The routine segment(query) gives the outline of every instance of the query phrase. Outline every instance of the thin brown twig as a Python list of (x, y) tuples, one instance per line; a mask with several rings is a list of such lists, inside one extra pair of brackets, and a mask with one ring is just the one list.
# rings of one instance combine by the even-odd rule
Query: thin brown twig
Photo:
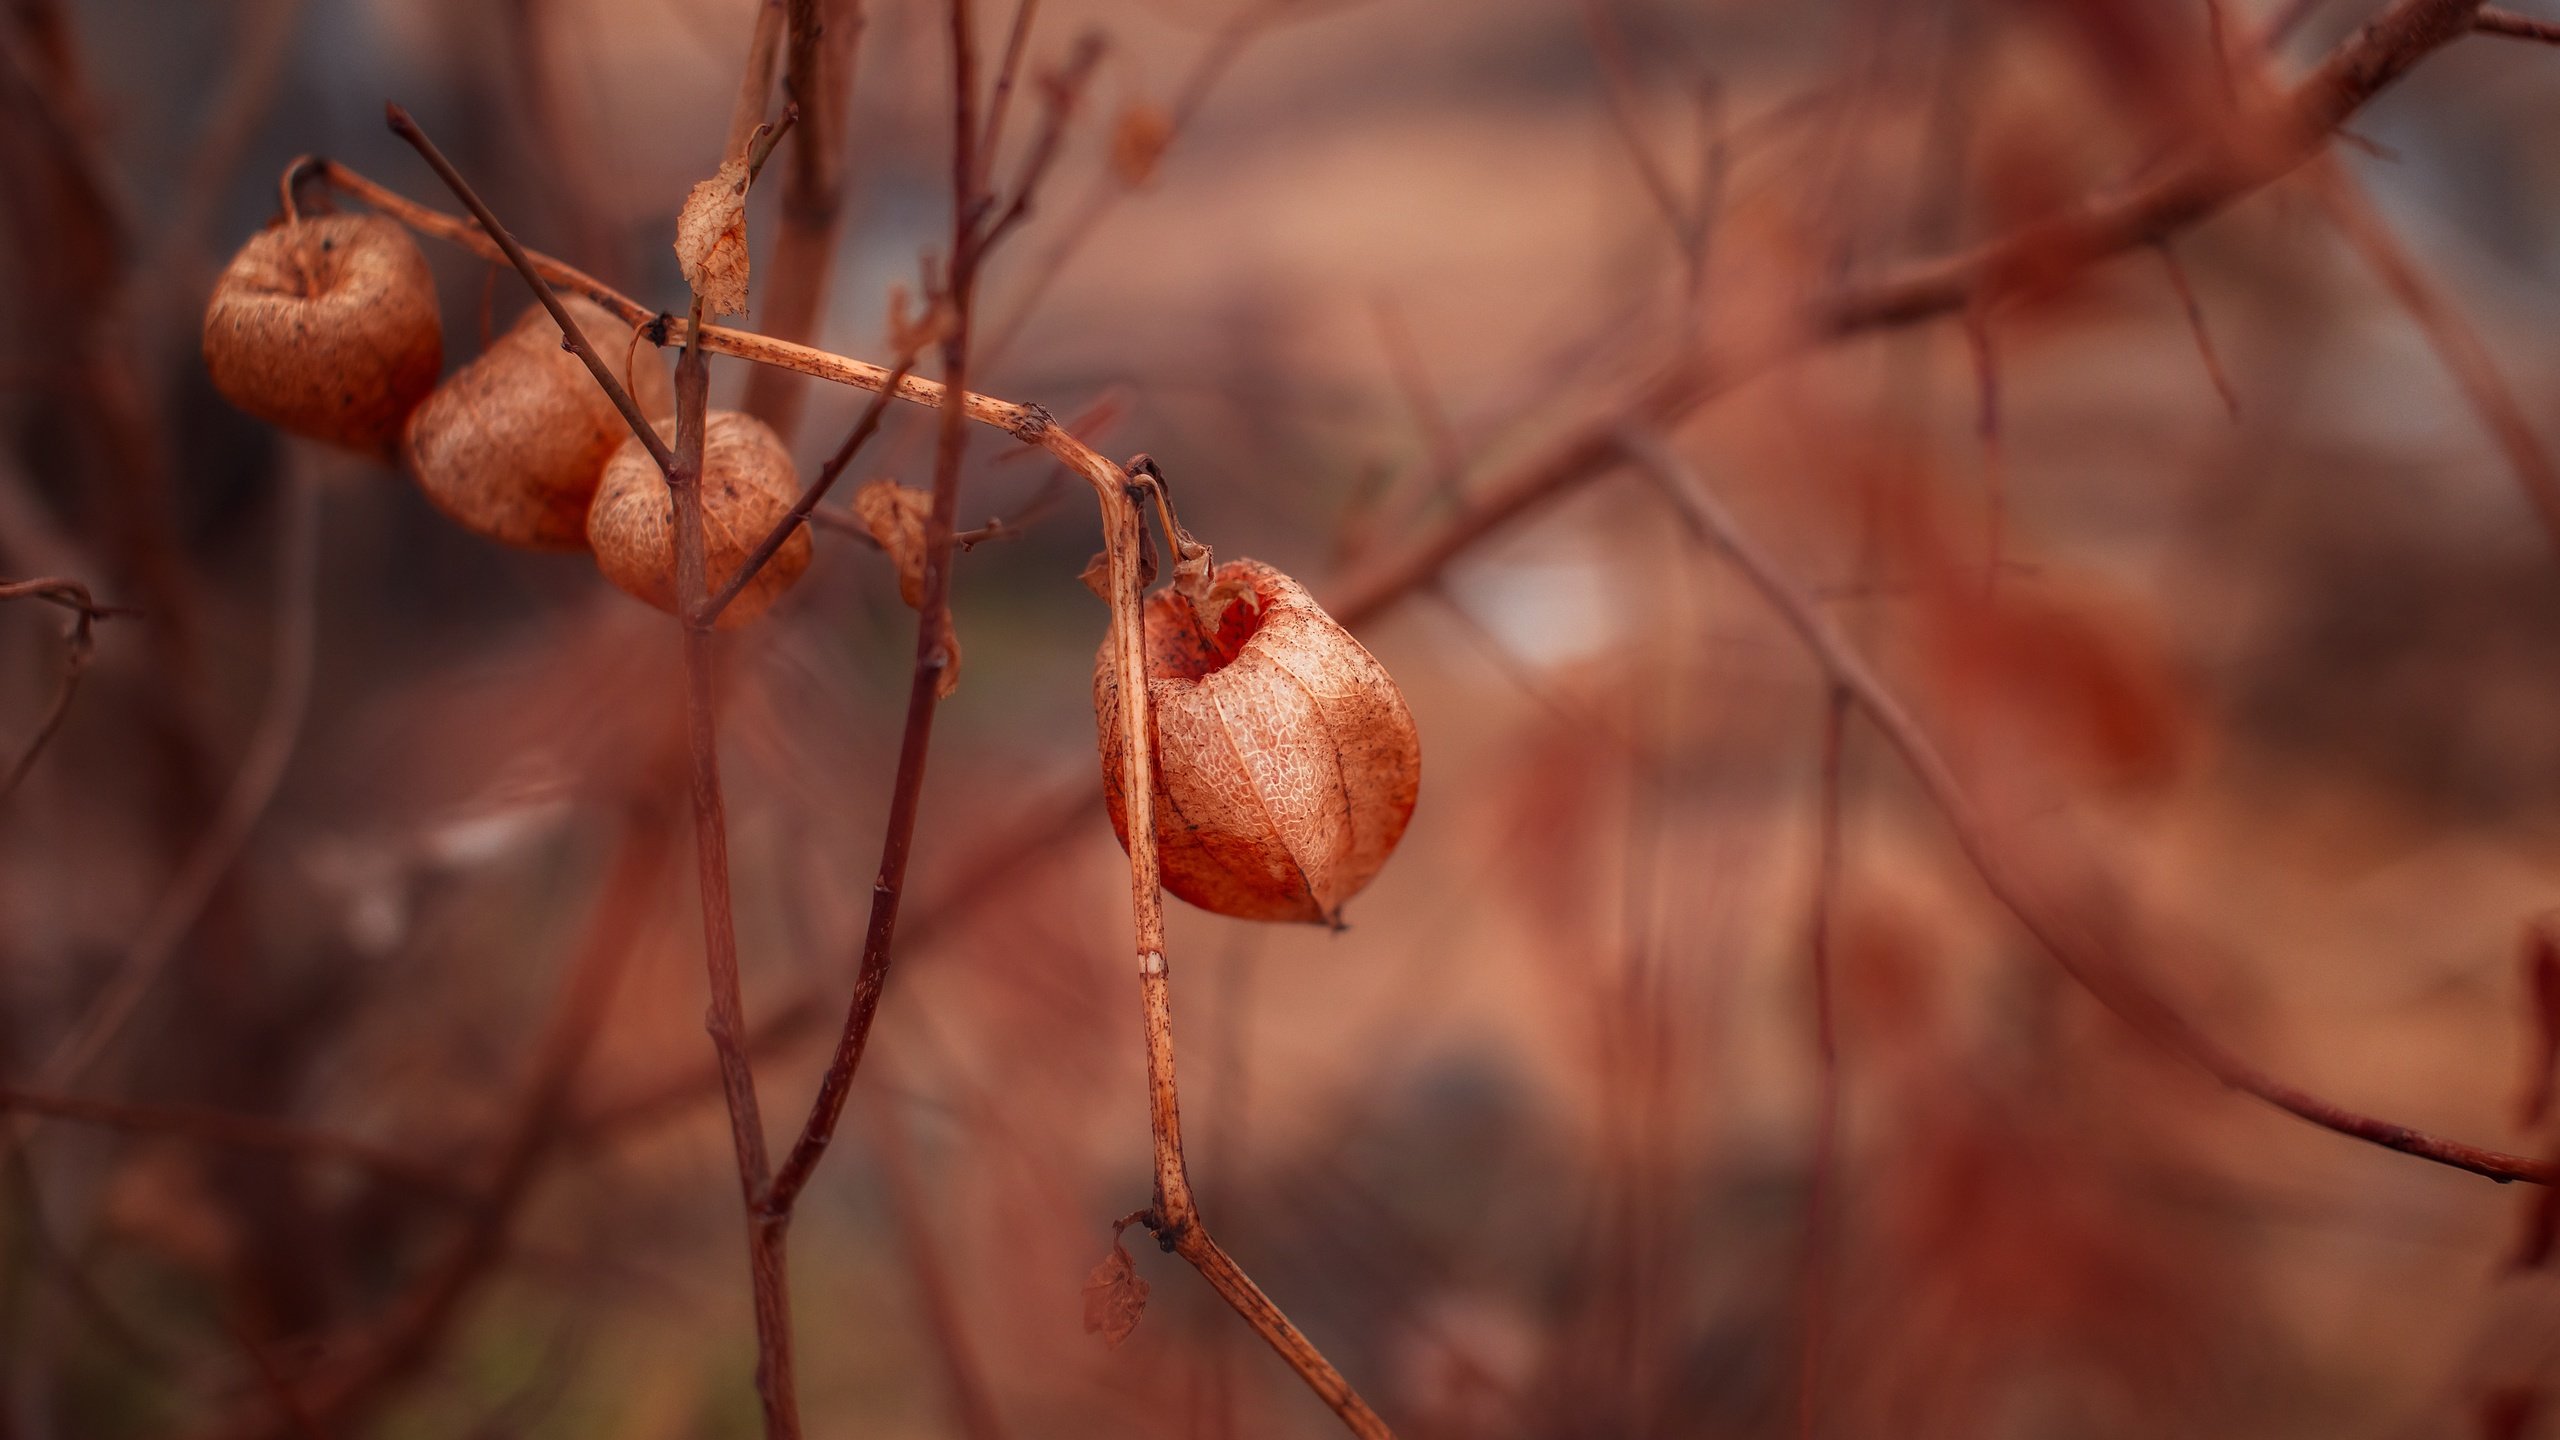
[(1711, 163), (1701, 193), (1694, 197), (1682, 195), (1646, 132), (1637, 85), (1624, 41), (1608, 11), (1608, 0), (1584, 0), (1583, 11), (1589, 46), (1603, 81), (1603, 91), (1614, 127), (1642, 185), (1672, 239), (1682, 265), (1684, 291), (1693, 312), (1703, 296), (1708, 214), (1718, 181)]
[(1043, 77), (1044, 121), (1011, 188), (1011, 197), (975, 243), (981, 258), (1029, 216), (1032, 203), (1057, 156), (1064, 134), (1080, 105), (1093, 74), (1107, 48), (1098, 31), (1088, 31), (1080, 35), (1065, 65), (1056, 73)]
[[(775, 248), (758, 270), (762, 329), (783, 339), (806, 342), (816, 338), (819, 312), (826, 296), (844, 209), (845, 136), (865, 19), (862, 0), (789, 0), (785, 87), (801, 118), (781, 192)], [(797, 429), (808, 380), (787, 370), (759, 366), (748, 376), (742, 409), (763, 420), (788, 440)]]
[(782, 1235), (761, 1218), (771, 1174), (753, 1078), (743, 1039), (746, 1029), (728, 864), (725, 801), (718, 764), (714, 632), (699, 616), (706, 593), (704, 528), (700, 484), (708, 392), (707, 356), (700, 342), (702, 298), (696, 293), (676, 374), (676, 442), (672, 453), (580, 331), (541, 270), (408, 114), (396, 105), (387, 108), (391, 127), (427, 160), (515, 266), (661, 468), (674, 508), (676, 607), (683, 636), (684, 704), (696, 838), (697, 873), (710, 1000), (706, 1024), (720, 1068), (742, 1193), (758, 1341), (757, 1386), (769, 1440), (795, 1440), (800, 1435)]
[(2475, 29), (2482, 33), (2549, 44), (2560, 44), (2560, 23), (2541, 20), (2498, 6), (2483, 5), (2474, 19)]
[(977, 166), (979, 174), (991, 174), (999, 151), (1013, 95), (1026, 57), (1029, 37), (1037, 18), (1038, 0), (1018, 0), (989, 100)]
[(2207, 376), (2230, 417), (2236, 421), (2240, 413), (2239, 398), (2213, 343), (2201, 304), (2170, 238), (2164, 236), (2154, 243), (2165, 271), (2179, 300)]
[(24, 1112), (138, 1134), (165, 1134), (211, 1144), (349, 1164), (438, 1200), (467, 1206), (479, 1203), (479, 1193), (444, 1168), (354, 1136), (263, 1116), (198, 1105), (134, 1103), (0, 1086), (0, 1113)]
[[(316, 624), (320, 480), (306, 461), (292, 468), (277, 545), (273, 641), (266, 693), (239, 766), (217, 811), (147, 915), (119, 968), (38, 1070), (37, 1089), (60, 1092), (76, 1084), (122, 1031), (203, 914), (272, 799), (296, 748), (311, 692)], [(22, 1141), (33, 1126), (22, 1122), (14, 1136)]]
[[(761, 1200), (764, 1222), (777, 1229), (787, 1226), (798, 1198), (830, 1145), (861, 1063), (887, 979), (936, 716), (956, 654), (949, 608), (952, 538), (967, 431), (963, 410), (950, 406), (939, 415), (931, 512), (928, 516), (915, 654), (897, 764), (852, 996), (833, 1052), (797, 1138)], [(950, 253), (942, 304), (948, 317), (939, 346), (946, 391), (964, 393), (981, 244), (979, 151), (975, 38), (967, 0), (950, 0), (949, 31), (953, 94)]]
[(2330, 220), (2422, 331), (2481, 423), (2488, 429), (2554, 545), (2560, 547), (2560, 469), (2479, 333), (2452, 298), (2437, 287), (2337, 160), (2324, 157), (2307, 176)]
[(0, 601), (31, 598), (71, 611), (64, 635), (64, 649), (56, 687), (30, 739), (4, 773), (0, 771), (0, 801), (5, 801), (25, 778), (63, 723), (94, 653), (94, 625), (98, 620), (136, 613), (123, 608), (97, 605), (84, 583), (59, 577), (42, 577), (19, 581), (0, 581)]
[[(656, 428), (641, 411), (606, 358), (595, 349), (530, 256), (403, 107), (393, 104), (386, 106), (386, 118), (393, 132), (412, 146), (477, 220), (476, 234), (526, 278), (535, 295), (560, 328), (564, 344), (577, 355), (663, 471), (673, 464), (673, 454)], [(334, 177), (338, 168), (323, 160), (314, 167)]]
[(2555, 1169), (2545, 1162), (2445, 1139), (2348, 1110), (2257, 1070), (2208, 1036), (2150, 988), (2110, 932), (2080, 925), (2046, 899), (2026, 864), (1999, 840), (1936, 743), (1811, 595), (1740, 527), (1696, 473), (1650, 431), (1631, 427), (1620, 437), (1628, 455), (1660, 488), (1699, 539), (1722, 552), (1810, 652), (1832, 684), (1847, 694), (1890, 743), (1945, 819), (1958, 846), (1993, 896), (2076, 983), (2136, 1031), (2219, 1081), (2320, 1127), (2363, 1141), (2501, 1181), (2554, 1182)]
[(931, 1212), (922, 1193), (904, 1118), (875, 1088), (871, 1106), (877, 1152), (908, 1268), (949, 1392), (953, 1419), (964, 1440), (1003, 1440), (1008, 1433), (995, 1406), (941, 1255)]
[(850, 432), (782, 519), (778, 521), (725, 582), (702, 606), (698, 622), (711, 625), (799, 527), (813, 518), (820, 503), (865, 444), (873, 437), (882, 421), (897, 383), (911, 370), (919, 354), (912, 349), (902, 356), (887, 387), (873, 394)]
[(326, 1433), (287, 1375), (282, 1371), (272, 1350), (256, 1333), (253, 1320), (242, 1315), (233, 1319), (229, 1327), (237, 1343), (250, 1360), (264, 1390), (280, 1417), (304, 1440), (327, 1440)]
[[(1136, 188), (1108, 170), (1096, 177), (1035, 266), (1031, 278), (1005, 316), (992, 325), (978, 360), (980, 370), (990, 370), (1007, 356), (1054, 283), (1100, 228), (1101, 221)], [(1177, 87), (1177, 99), (1171, 108), (1162, 147), (1168, 150), (1190, 126), (1201, 107), (1250, 42), (1265, 29), (1297, 14), (1341, 6), (1313, 6), (1302, 0), (1245, 0), (1208, 40)]]
[(723, 161), (743, 158), (758, 126), (764, 122), (787, 28), (786, 0), (760, 0), (737, 95), (733, 102), (722, 153)]
[(1395, 384), (1403, 397), (1424, 442), (1428, 470), (1442, 499), (1454, 505), (1463, 505), (1466, 453), (1435, 391), (1418, 348), (1399, 308), (1383, 295), (1372, 306), (1372, 315)]

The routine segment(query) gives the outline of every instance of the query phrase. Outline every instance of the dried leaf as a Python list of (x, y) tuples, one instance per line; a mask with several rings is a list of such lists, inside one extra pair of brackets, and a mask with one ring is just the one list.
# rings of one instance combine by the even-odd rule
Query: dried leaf
[[(925, 598), (924, 571), (927, 552), (925, 533), (933, 502), (929, 492), (901, 486), (886, 477), (869, 482), (857, 491), (851, 503), (855, 515), (896, 566), (901, 599), (911, 608), (922, 610)], [(946, 613), (941, 641), (944, 659), (937, 681), (937, 697), (947, 699), (956, 691), (962, 649)]]
[(1133, 1260), (1115, 1232), (1110, 1252), (1090, 1273), (1084, 1289), (1084, 1330), (1100, 1336), (1108, 1348), (1116, 1349), (1133, 1332), (1144, 1312), (1150, 1286), (1138, 1273)]
[[(1165, 887), (1195, 906), (1239, 918), (1338, 923), (1341, 904), (1372, 880), (1404, 833), (1418, 793), (1419, 747), (1410, 712), (1385, 669), (1288, 576), (1255, 561), (1221, 565), (1211, 579), (1211, 595), (1235, 595), (1206, 627), (1191, 601), (1168, 589), (1144, 606), (1149, 692), (1157, 760), (1154, 806)], [(1107, 643), (1096, 662), (1095, 696), (1106, 791), (1116, 832), (1127, 843), (1117, 676)]]
[(1172, 116), (1160, 106), (1138, 102), (1123, 109), (1113, 126), (1110, 161), (1114, 173), (1123, 185), (1136, 189), (1150, 184), (1173, 137)]
[(888, 329), (891, 348), (901, 354), (922, 353), (939, 344), (948, 335), (957, 315), (946, 301), (937, 296), (919, 316), (911, 314), (911, 297), (903, 285), (891, 287), (888, 310)]
[(880, 478), (863, 485), (850, 502), (855, 515), (892, 561), (896, 569), (901, 598), (910, 608), (921, 609), (924, 603), (925, 526), (932, 509), (931, 493), (897, 484), (893, 479)]
[(725, 162), (714, 176), (693, 186), (681, 211), (674, 248), (686, 282), (702, 298), (706, 313), (714, 317), (743, 313), (747, 308), (749, 272), (745, 203), (749, 177), (744, 159)]

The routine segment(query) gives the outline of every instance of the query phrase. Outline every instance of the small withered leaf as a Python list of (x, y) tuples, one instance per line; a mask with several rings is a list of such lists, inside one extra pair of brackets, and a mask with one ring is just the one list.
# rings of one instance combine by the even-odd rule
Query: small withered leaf
[(900, 354), (921, 353), (940, 343), (949, 332), (956, 317), (949, 304), (938, 297), (929, 302), (921, 315), (912, 314), (910, 294), (903, 285), (891, 286), (889, 297), (888, 329), (891, 348)]
[(925, 525), (933, 507), (931, 494), (884, 477), (866, 483), (856, 491), (851, 503), (854, 514), (895, 565), (901, 599), (909, 608), (921, 609), (924, 602)]
[(702, 297), (706, 313), (713, 317), (744, 313), (748, 303), (749, 267), (745, 204), (749, 177), (744, 159), (725, 162), (714, 176), (694, 185), (680, 213), (674, 247), (685, 282)]
[(1133, 1333), (1143, 1314), (1151, 1287), (1137, 1272), (1134, 1261), (1115, 1232), (1110, 1251), (1089, 1275), (1083, 1291), (1084, 1303), (1083, 1327), (1087, 1333), (1100, 1336), (1107, 1347), (1115, 1349)]
[[(1108, 605), (1111, 601), (1108, 551), (1097, 551), (1079, 576), (1091, 593)], [(1154, 584), (1158, 574), (1158, 566), (1155, 551), (1147, 532), (1142, 528), (1141, 537), (1139, 587), (1141, 591)]]
[[(901, 600), (911, 608), (921, 610), (925, 602), (926, 528), (933, 504), (930, 493), (898, 484), (885, 476), (865, 484), (855, 494), (850, 505), (858, 519), (891, 560), (896, 570)], [(961, 643), (945, 611), (940, 639), (942, 654), (936, 684), (937, 698), (948, 699), (957, 689), (961, 660)]]
[(1128, 188), (1141, 188), (1152, 182), (1162, 158), (1172, 139), (1173, 119), (1160, 105), (1137, 103), (1124, 108), (1115, 121), (1112, 134), (1110, 161), (1115, 176)]

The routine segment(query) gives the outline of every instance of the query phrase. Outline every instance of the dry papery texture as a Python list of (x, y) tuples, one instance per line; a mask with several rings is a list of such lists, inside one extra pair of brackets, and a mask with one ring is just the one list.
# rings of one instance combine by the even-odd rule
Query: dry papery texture
[[(432, 502), (463, 525), (489, 538), (532, 549), (569, 550), (586, 546), (587, 512), (606, 462), (630, 433), (627, 423), (579, 358), (562, 347), (562, 332), (546, 310), (529, 307), (509, 331), (435, 390), (411, 417), (404, 443), (408, 467)], [(565, 306), (591, 345), (618, 373), (643, 413), (654, 419), (672, 417), (675, 397), (657, 348), (636, 338), (635, 329), (584, 297), (563, 297)]]
[(211, 292), (201, 348), (216, 389), (243, 411), (295, 433), (370, 454), (385, 455), (406, 418), (435, 385), (442, 366), (441, 328), (432, 274), (417, 244), (400, 225), (378, 216), (338, 215), (296, 220), (259, 232), (236, 254)]
[[(739, 411), (711, 411), (706, 420), (701, 488), (707, 590), (717, 593), (790, 509), (797, 498), (798, 480), (788, 448), (768, 425)], [(652, 455), (632, 436), (610, 458), (587, 518), (587, 536), (601, 570), (615, 585), (661, 609), (675, 613), (672, 495)], [(810, 563), (812, 548), (806, 527), (798, 528), (719, 615), (718, 625), (733, 629), (757, 617), (795, 583)]]
[[(1339, 923), (1341, 905), (1372, 880), (1402, 837), (1418, 797), (1419, 741), (1404, 698), (1381, 664), (1289, 577), (1260, 562), (1239, 559), (1217, 569), (1210, 591), (1218, 619), (1205, 629), (1191, 601), (1170, 589), (1148, 600), (1144, 615), (1156, 775), (1155, 804), (1164, 884), (1175, 896), (1216, 913), (1247, 919)], [(1107, 643), (1096, 661), (1094, 687), (1106, 792), (1115, 831), (1127, 843), (1124, 785), (1119, 753), (1119, 690)]]

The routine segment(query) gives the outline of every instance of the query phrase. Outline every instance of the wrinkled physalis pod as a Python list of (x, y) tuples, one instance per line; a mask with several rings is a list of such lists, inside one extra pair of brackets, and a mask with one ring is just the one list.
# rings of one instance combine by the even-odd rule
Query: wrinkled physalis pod
[[(564, 348), (562, 332), (546, 309), (536, 303), (484, 352), (437, 387), (410, 417), (403, 442), (411, 473), (436, 507), (473, 531), (508, 544), (548, 550), (579, 549), (586, 545), (587, 512), (605, 462), (631, 434), (626, 421), (578, 355)], [(654, 419), (673, 415), (674, 393), (658, 351), (618, 317), (583, 296), (563, 296), (564, 305), (587, 340), (622, 381), (643, 413)]]
[[(796, 472), (787, 446), (765, 422), (739, 412), (720, 410), (707, 414), (701, 482), (707, 592), (716, 595), (799, 498)], [(587, 537), (602, 573), (618, 587), (662, 610), (675, 614), (673, 497), (654, 459), (636, 436), (628, 438), (606, 466), (587, 518)], [(811, 561), (811, 543), (805, 526), (798, 528), (718, 616), (719, 628), (735, 628), (758, 616), (795, 583)], [(671, 424), (659, 427), (672, 443)]]
[[(1244, 559), (1217, 568), (1200, 605), (1171, 588), (1148, 598), (1143, 613), (1155, 770), (1154, 806), (1164, 884), (1173, 894), (1203, 909), (1246, 919), (1338, 923), (1341, 905), (1374, 878), (1406, 829), (1418, 792), (1419, 746), (1410, 711), (1386, 670), (1296, 582), (1267, 565)], [(1119, 685), (1107, 640), (1096, 664), (1094, 687), (1106, 794), (1115, 831), (1127, 846)]]
[(411, 412), (435, 385), (442, 363), (440, 322), (431, 271), (415, 243), (399, 225), (377, 215), (334, 215), (288, 220), (249, 239), (213, 287), (204, 322), (202, 352), (215, 387), (239, 409), (291, 432), (369, 453), (385, 454)]

